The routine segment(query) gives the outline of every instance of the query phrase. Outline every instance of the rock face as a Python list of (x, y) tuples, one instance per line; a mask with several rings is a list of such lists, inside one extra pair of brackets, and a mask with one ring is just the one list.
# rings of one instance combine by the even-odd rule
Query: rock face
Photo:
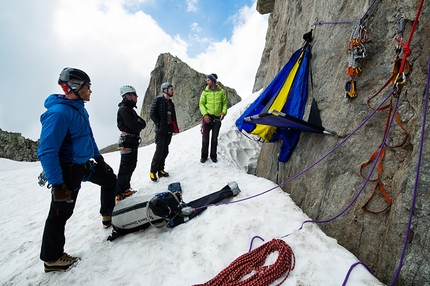
[[(414, 19), (417, 13), (419, 1), (365, 1), (353, 2), (345, 0), (310, 1), (266, 1), (257, 2), (257, 7), (274, 5), (270, 15), (265, 47), (255, 81), (254, 92), (267, 86), (303, 42), (302, 35), (314, 27), (311, 65), (313, 84), (309, 89), (308, 108), (312, 97), (317, 101), (324, 127), (336, 132), (338, 136), (302, 133), (298, 145), (287, 163), (279, 163), (277, 159), (280, 142), (263, 144), (257, 167), (256, 174), (280, 184), (299, 173), (330, 152), (358, 127), (373, 112), (366, 104), (367, 99), (377, 92), (392, 74), (393, 66), (391, 62), (395, 57), (397, 23), (401, 16), (405, 18), (404, 42), (408, 41)], [(353, 253), (370, 268), (382, 282), (389, 284), (396, 274), (403, 249), (413, 198), (420, 141), (430, 50), (430, 29), (429, 20), (430, 6), (427, 2), (423, 7), (416, 30), (411, 43), (411, 54), (408, 58), (412, 68), (400, 95), (397, 111), (402, 124), (409, 134), (405, 144), (398, 148), (386, 148), (380, 178), (392, 202), (391, 208), (379, 214), (368, 213), (361, 208), (374, 191), (375, 183), (371, 181), (363, 188), (365, 180), (360, 176), (360, 165), (369, 159), (373, 151), (377, 150), (383, 139), (389, 109), (378, 111), (352, 136), (316, 166), (282, 187), (308, 216), (316, 220), (327, 220), (342, 212), (347, 206), (352, 205), (342, 215), (330, 222), (318, 224), (324, 231)], [(426, 132), (424, 138), (423, 154), (412, 226), (401, 271), (396, 285), (429, 285), (430, 261), (430, 233), (429, 226), (430, 204), (430, 134)], [(350, 39), (355, 23), (313, 25), (316, 21), (333, 22), (345, 20), (359, 20), (368, 12), (364, 20), (368, 38), (364, 43), (367, 51), (367, 57), (358, 61), (363, 72), (355, 78), (359, 95), (353, 99), (344, 97), (345, 85), (349, 78), (345, 71), (348, 65), (347, 43)], [(392, 146), (398, 144), (405, 138), (395, 119), (386, 143)], [(370, 210), (382, 210), (388, 204), (378, 188), (369, 205)], [(371, 102), (376, 106), (391, 93), (392, 84)], [(371, 163), (365, 170), (364, 176), (371, 170)], [(394, 106), (397, 98), (391, 96)]]
[[(161, 94), (160, 88), (162, 83), (169, 82), (174, 86), (175, 93), (172, 99), (174, 103), (180, 132), (184, 131), (201, 123), (201, 114), (199, 108), (199, 100), (201, 93), (206, 86), (205, 81), (205, 74), (197, 72), (191, 68), (184, 62), (168, 53), (164, 53), (159, 55), (154, 69), (151, 73), (150, 81), (143, 100), (140, 116), (147, 122), (147, 127), (141, 133), (142, 142), (141, 146), (147, 145), (154, 142), (155, 136), (154, 129), (154, 125), (149, 116), (152, 102), (155, 97)], [(224, 86), (219, 80), (218, 83), (226, 92), (228, 100), (228, 108), (242, 100), (235, 90), (229, 87)]]
[(4, 158), (13, 160), (18, 161), (25, 161), (32, 162), (37, 161), (37, 149), (39, 142), (28, 139), (22, 136), (21, 133), (15, 133), (4, 131), (0, 128), (0, 145), (2, 146), (0, 149), (0, 158)]

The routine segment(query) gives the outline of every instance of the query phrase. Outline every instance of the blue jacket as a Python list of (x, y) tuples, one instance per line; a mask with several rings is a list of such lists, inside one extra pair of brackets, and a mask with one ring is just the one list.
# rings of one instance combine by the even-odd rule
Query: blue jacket
[(62, 170), (59, 163), (72, 163), (83, 164), (92, 158), (96, 158), (100, 156), (100, 152), (94, 139), (89, 120), (89, 116), (85, 108), (83, 100), (70, 100), (61, 94), (51, 94), (45, 101), (44, 106), (48, 109), (40, 117), (42, 127), (39, 146), (37, 151), (39, 160), (47, 177), (48, 182), (52, 185), (63, 184)]

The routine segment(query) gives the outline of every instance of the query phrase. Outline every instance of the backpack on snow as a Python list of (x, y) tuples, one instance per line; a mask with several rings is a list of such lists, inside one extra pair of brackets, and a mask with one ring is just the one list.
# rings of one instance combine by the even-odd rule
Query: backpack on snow
[(219, 191), (205, 196), (199, 199), (186, 203), (182, 199), (182, 190), (179, 182), (169, 184), (167, 192), (159, 193), (153, 196), (132, 196), (118, 202), (113, 211), (112, 216), (112, 225), (113, 229), (112, 233), (107, 240), (112, 241), (117, 238), (126, 234), (147, 229), (151, 226), (158, 227), (168, 227), (172, 228), (193, 218), (205, 210), (207, 205), (216, 203), (222, 200), (239, 194), (240, 190), (236, 182), (230, 182)]

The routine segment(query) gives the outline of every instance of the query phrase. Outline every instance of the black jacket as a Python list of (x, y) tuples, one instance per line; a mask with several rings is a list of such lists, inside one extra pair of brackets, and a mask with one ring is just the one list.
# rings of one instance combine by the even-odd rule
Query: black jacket
[(146, 128), (146, 123), (144, 119), (138, 116), (136, 112), (133, 108), (136, 108), (135, 102), (128, 100), (124, 100), (118, 104), (119, 108), (117, 114), (117, 126), (119, 130), (128, 134), (134, 135), (130, 143), (135, 143), (132, 145), (138, 144), (140, 138), (139, 135), (142, 129)]
[(163, 94), (154, 98), (151, 108), (150, 113), (150, 119), (154, 122), (155, 126), (155, 133), (166, 134), (174, 132), (173, 125), (168, 123), (168, 111), (170, 111), (172, 118), (172, 122), (177, 122), (175, 110), (174, 105), (171, 99), (166, 99)]

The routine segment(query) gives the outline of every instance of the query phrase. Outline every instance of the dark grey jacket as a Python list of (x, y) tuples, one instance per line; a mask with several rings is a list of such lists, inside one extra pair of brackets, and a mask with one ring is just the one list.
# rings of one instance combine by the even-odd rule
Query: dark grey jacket
[[(176, 118), (175, 108), (173, 103), (171, 99), (166, 99), (163, 94), (154, 98), (151, 108), (150, 113), (150, 119), (154, 122), (155, 126), (155, 133), (168, 134), (174, 132), (178, 132), (178, 130), (175, 130), (174, 125), (177, 121)], [(174, 124), (168, 123), (168, 113), (169, 111), (172, 117), (172, 121)]]

